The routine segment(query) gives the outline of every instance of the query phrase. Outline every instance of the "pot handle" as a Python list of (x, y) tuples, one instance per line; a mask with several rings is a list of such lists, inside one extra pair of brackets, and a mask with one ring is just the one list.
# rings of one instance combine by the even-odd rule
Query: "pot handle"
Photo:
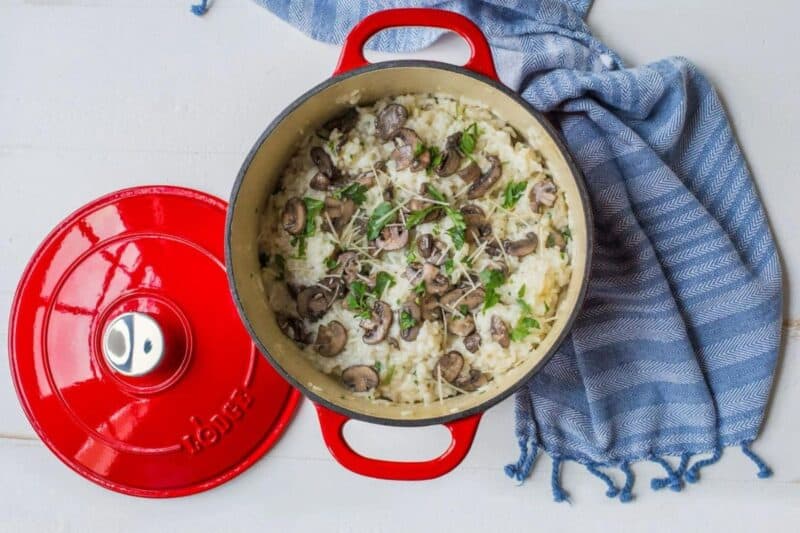
[(378, 479), (399, 480), (425, 480), (437, 478), (451, 471), (462, 462), (472, 445), (482, 413), (475, 414), (456, 421), (445, 423), (452, 436), (451, 444), (439, 457), (426, 461), (390, 461), (370, 458), (361, 455), (351, 448), (345, 440), (343, 433), (344, 426), (350, 419), (346, 416), (315, 403), (324, 441), (333, 457), (344, 467), (358, 474)]
[(470, 57), (464, 67), (490, 78), (494, 80), (498, 80), (489, 44), (479, 27), (467, 17), (457, 13), (443, 10), (426, 8), (400, 8), (375, 12), (356, 24), (345, 39), (339, 61), (333, 74), (335, 76), (369, 64), (363, 53), (363, 48), (370, 37), (383, 30), (395, 27), (410, 26), (442, 28), (458, 33), (470, 45)]

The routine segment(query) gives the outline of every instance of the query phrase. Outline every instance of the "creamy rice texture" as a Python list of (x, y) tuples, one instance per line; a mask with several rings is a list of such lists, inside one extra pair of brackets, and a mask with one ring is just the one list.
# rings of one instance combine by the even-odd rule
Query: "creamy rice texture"
[[(341, 379), (356, 393), (397, 402), (431, 402), (458, 394), (478, 392), (493, 378), (524, 362), (549, 332), (571, 274), (572, 245), (569, 210), (557, 176), (552, 174), (543, 155), (489, 109), (471, 101), (440, 94), (412, 94), (383, 99), (371, 105), (355, 107), (338, 127), (309, 135), (303, 142), (283, 172), (278, 190), (267, 198), (261, 221), (259, 244), (263, 280), (269, 304), (280, 318), (281, 329), (300, 346), (305, 356), (321, 371), (337, 376), (356, 366)], [(398, 103), (407, 115), (400, 125), (414, 133), (381, 130), (381, 112)], [(346, 334), (343, 348), (333, 347), (334, 355), (321, 355), (335, 344), (318, 329), (337, 320)], [(414, 318), (408, 309), (425, 302), (444, 318)], [(304, 312), (298, 302), (307, 288), (324, 312)], [(375, 302), (383, 302), (392, 315), (388, 329), (375, 333), (375, 326), (385, 324), (385, 315), (376, 314)], [(372, 228), (391, 248), (405, 237), (408, 241), (398, 249), (382, 249), (366, 235)], [(441, 177), (437, 171), (447, 162), (444, 153), (458, 161), (457, 172)], [(472, 226), (473, 219), (463, 216), (465, 206), (478, 206), (483, 225)], [(451, 305), (438, 305), (451, 291), (461, 288), (463, 296)], [(343, 273), (343, 257), (355, 257), (355, 272)], [(322, 149), (334, 168), (312, 156), (313, 148)], [(421, 242), (435, 242), (434, 254), (426, 260)], [(470, 327), (458, 329), (453, 321), (474, 322), (474, 332), (462, 336)], [(336, 220), (344, 201), (355, 211)], [(479, 177), (462, 175), (474, 163), (480, 169)], [(451, 351), (457, 351), (461, 362), (440, 358)], [(376, 281), (389, 280), (387, 288), (377, 295)], [(482, 296), (473, 308), (467, 308), (468, 296)], [(362, 337), (371, 332), (380, 341), (368, 344)], [(477, 187), (490, 181), (496, 166), (500, 176), (487, 186)], [(362, 297), (352, 282), (365, 286)], [(320, 284), (330, 277), (340, 281)]]

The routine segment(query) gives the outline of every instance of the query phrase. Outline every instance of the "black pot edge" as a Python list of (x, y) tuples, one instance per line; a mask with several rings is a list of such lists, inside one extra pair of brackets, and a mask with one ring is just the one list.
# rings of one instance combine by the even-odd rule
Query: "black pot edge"
[[(252, 339), (271, 365), (280, 375), (312, 401), (349, 418), (383, 425), (401, 427), (416, 427), (443, 424), (484, 412), (507, 398), (519, 389), (539, 371), (552, 357), (570, 330), (582, 306), (588, 286), (592, 257), (593, 226), (590, 200), (586, 189), (582, 172), (575, 163), (560, 134), (544, 116), (509, 88), (499, 82), (462, 67), (436, 61), (410, 60), (395, 60), (371, 64), (325, 80), (306, 92), (295, 100), (270, 123), (249, 152), (242, 165), (233, 186), (226, 216), (225, 239), (225, 263), (229, 287), (239, 315)], [(469, 409), (442, 416), (423, 419), (397, 419), (372, 416), (352, 411), (322, 398), (285, 371), (271, 355), (267, 348), (258, 337), (242, 306), (234, 280), (230, 246), (230, 232), (233, 210), (245, 174), (258, 150), (266, 139), (287, 116), (313, 95), (342, 80), (368, 72), (396, 67), (422, 67), (439, 69), (471, 77), (484, 83), (512, 98), (537, 119), (551, 136), (562, 153), (571, 171), (576, 178), (576, 183), (584, 208), (587, 237), (586, 261), (583, 278), (576, 305), (549, 352), (527, 373), (515, 383), (491, 398)]]

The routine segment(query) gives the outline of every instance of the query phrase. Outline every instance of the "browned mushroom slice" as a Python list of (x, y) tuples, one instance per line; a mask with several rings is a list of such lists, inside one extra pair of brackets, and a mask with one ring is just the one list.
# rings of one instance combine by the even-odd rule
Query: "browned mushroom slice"
[(332, 161), (331, 157), (328, 154), (322, 147), (313, 147), (310, 151), (310, 155), (313, 162), (321, 173), (332, 179), (336, 176), (338, 172)]
[(441, 356), (438, 360), (433, 370), (433, 377), (436, 378), (439, 376), (446, 381), (452, 383), (457, 379), (464, 365), (464, 360), (462, 355), (457, 351), (453, 350)]
[(431, 160), (431, 155), (429, 150), (425, 150), (415, 157), (411, 164), (409, 168), (411, 171), (416, 172), (421, 170), (425, 170), (429, 165)]
[(307, 335), (302, 320), (283, 314), (278, 314), (276, 318), (279, 329), (290, 339), (299, 343), (305, 343), (307, 340)]
[(485, 297), (485, 291), (482, 287), (478, 287), (473, 289), (469, 289), (463, 299), (461, 300), (459, 305), (466, 305), (468, 309), (472, 310), (483, 304)]
[(390, 140), (396, 135), (398, 130), (404, 125), (407, 119), (408, 115), (407, 111), (404, 106), (394, 103), (388, 105), (378, 114), (376, 122), (376, 130), (380, 138), (384, 140)]
[(459, 379), (454, 382), (454, 386), (466, 392), (472, 392), (486, 385), (488, 382), (486, 375), (476, 369), (471, 369), (468, 374), (468, 375)]
[(431, 321), (436, 321), (441, 319), (442, 315), (440, 306), (436, 296), (428, 294), (425, 295), (420, 298), (420, 306), (423, 319)]
[(550, 207), (555, 203), (557, 188), (553, 181), (549, 178), (547, 178), (534, 184), (530, 190), (528, 196), (531, 210), (534, 212), (538, 212), (541, 206)]
[(375, 241), (376, 245), (381, 249), (389, 251), (399, 250), (407, 245), (409, 237), (409, 231), (401, 225), (394, 224), (384, 228), (380, 233), (378, 237)]
[(351, 283), (357, 279), (360, 272), (361, 266), (358, 260), (358, 256), (357, 252), (348, 251), (340, 254), (337, 258), (337, 265), (333, 272), (336, 274), (341, 275), (347, 283)]
[(357, 123), (359, 115), (357, 110), (351, 107), (341, 114), (326, 122), (318, 133), (323, 139), (328, 139), (332, 130), (337, 130), (344, 134), (348, 133)]
[(457, 149), (447, 149), (442, 153), (440, 161), (434, 170), (439, 177), (446, 177), (451, 175), (458, 171), (461, 164), (461, 155)]
[(400, 330), (400, 336), (404, 341), (415, 341), (421, 329), (421, 307), (413, 301), (409, 301), (404, 303), (401, 309), (400, 313), (407, 313), (414, 321), (414, 325), (408, 328)]
[(451, 315), (448, 321), (448, 330), (454, 334), (461, 337), (465, 337), (473, 333), (476, 328), (472, 315), (461, 316), (456, 314), (455, 315)]
[(431, 294), (438, 295), (442, 294), (450, 288), (449, 279), (443, 274), (441, 274), (439, 268), (430, 263), (425, 263), (422, 268), (422, 278), (425, 282), (426, 291)]
[(468, 243), (472, 244), (489, 238), (492, 233), (492, 226), (487, 220), (484, 211), (478, 206), (474, 204), (465, 204), (460, 210), (461, 213), (467, 226), (466, 233), (466, 239)]
[(296, 197), (292, 197), (286, 203), (283, 210), (281, 220), (282, 225), (285, 231), (292, 235), (298, 235), (304, 231), (306, 220), (306, 209), (304, 201), (300, 198)]
[(427, 260), (428, 262), (440, 267), (445, 263), (448, 258), (447, 249), (447, 245), (438, 239), (434, 241), (434, 248), (432, 253)]
[(562, 251), (566, 249), (567, 242), (562, 233), (557, 231), (551, 231), (547, 239), (546, 244), (549, 247), (556, 247)]
[(344, 229), (350, 221), (357, 208), (356, 204), (352, 200), (348, 199), (339, 200), (331, 196), (325, 197), (324, 211), (327, 217), (323, 226), (327, 231), (331, 230), (328, 220), (333, 224), (333, 228), (337, 233)]
[(417, 242), (417, 246), (420, 256), (426, 259), (430, 257), (433, 252), (435, 238), (431, 234), (426, 233), (418, 237)]
[(507, 324), (497, 315), (493, 315), (490, 324), (490, 330), (492, 339), (500, 344), (504, 348), (508, 348), (510, 342), (508, 328)]
[(345, 369), (342, 373), (342, 381), (345, 386), (353, 392), (360, 393), (367, 392), (378, 386), (380, 378), (377, 372), (373, 367), (365, 365), (355, 365)]
[(304, 318), (307, 318), (313, 321), (322, 317), (329, 307), (332, 302), (328, 297), (328, 291), (320, 286), (315, 285), (306, 288), (300, 291), (297, 296), (297, 310), (299, 315)]
[(310, 188), (320, 191), (325, 191), (329, 190), (332, 186), (332, 182), (329, 176), (326, 175), (321, 172), (319, 172), (310, 180), (309, 184)]
[(383, 192), (383, 197), (384, 201), (391, 202), (394, 200), (395, 193), (393, 184), (389, 183), (384, 189)]
[(412, 150), (416, 149), (417, 145), (421, 144), (421, 140), (417, 133), (413, 129), (407, 128), (400, 128), (395, 132), (394, 137), (400, 140), (402, 145), (411, 146)]
[(370, 188), (375, 185), (376, 181), (375, 178), (375, 174), (372, 170), (368, 170), (360, 173), (354, 178), (354, 182), (367, 188)]
[(440, 297), (440, 304), (445, 307), (453, 309), (457, 302), (465, 295), (466, 289), (462, 288), (457, 288), (449, 291), (445, 294)]
[(502, 166), (500, 160), (495, 156), (491, 155), (486, 158), (490, 163), (490, 167), (488, 171), (482, 174), (472, 183), (467, 192), (468, 199), (475, 199), (484, 196), (490, 189), (500, 178), (502, 174)]
[(473, 353), (477, 352), (481, 345), (481, 338), (479, 333), (476, 332), (464, 338), (463, 341), (464, 346), (469, 352)]
[(414, 147), (408, 145), (404, 145), (394, 149), (390, 155), (390, 157), (395, 163), (396, 170), (404, 170), (410, 167), (414, 161)]
[(536, 250), (538, 243), (538, 239), (535, 233), (529, 231), (524, 238), (514, 241), (504, 241), (504, 249), (507, 254), (514, 257), (522, 257), (534, 252)]
[(345, 347), (347, 340), (347, 333), (345, 328), (339, 321), (332, 321), (325, 325), (321, 325), (318, 329), (316, 339), (314, 343), (314, 348), (322, 357), (333, 357), (339, 354)]
[(362, 339), (364, 343), (372, 345), (381, 342), (387, 335), (393, 321), (393, 314), (389, 304), (378, 299), (373, 305), (371, 318), (367, 320), (363, 320), (360, 325), (365, 331)]
[(496, 241), (492, 241), (487, 244), (484, 248), (484, 252), (491, 257), (495, 257), (500, 256), (502, 252), (500, 246)]
[(479, 178), (481, 174), (481, 170), (479, 166), (476, 162), (472, 161), (469, 164), (458, 172), (458, 176), (467, 183), (472, 183)]
[(423, 274), (422, 269), (423, 267), (421, 263), (416, 262), (409, 264), (403, 274), (403, 275), (412, 285), (416, 286), (423, 279), (422, 276)]

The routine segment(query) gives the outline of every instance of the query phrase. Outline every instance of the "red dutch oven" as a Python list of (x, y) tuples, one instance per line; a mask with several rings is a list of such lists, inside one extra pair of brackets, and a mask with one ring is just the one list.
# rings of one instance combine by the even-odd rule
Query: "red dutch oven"
[[(9, 331), (10, 368), (23, 409), (45, 444), (74, 471), (106, 488), (137, 496), (166, 497), (187, 495), (216, 486), (248, 468), (274, 444), (292, 418), (302, 390), (316, 405), (324, 440), (335, 459), (352, 471), (380, 479), (427, 480), (447, 473), (459, 464), (470, 449), (482, 412), (511, 394), (546, 363), (573, 321), (585, 292), (589, 262), (589, 204), (579, 174), (555, 131), (543, 117), (497, 80), (488, 43), (478, 28), (462, 15), (431, 9), (396, 9), (372, 14), (357, 25), (346, 39), (334, 77), (301, 96), (268, 127), (245, 160), (235, 184), (229, 206), (205, 193), (176, 187), (141, 187), (120, 191), (87, 204), (61, 223), (43, 242), (24, 271), (12, 307)], [(444, 92), (483, 102), (541, 149), (569, 202), (574, 243), (572, 277), (550, 334), (525, 363), (494, 379), (482, 394), (465, 394), (428, 405), (377, 404), (350, 394), (338, 381), (315, 369), (294, 344), (281, 333), (266, 299), (259, 268), (257, 236), (261, 210), (297, 144), (310, 132), (343, 111), (354, 94), (365, 103), (393, 94)], [(362, 457), (347, 444), (341, 431), (350, 418), (394, 426), (446, 425), (453, 441), (442, 455), (430, 461), (398, 462)], [(470, 44), (471, 56), (464, 68), (431, 61), (396, 61), (369, 65), (363, 55), (364, 43), (377, 32), (397, 26), (428, 26), (455, 31)]]
[[(545, 119), (510, 89), (498, 82), (488, 42), (475, 23), (456, 13), (430, 9), (395, 9), (372, 14), (355, 26), (346, 39), (334, 76), (301, 96), (273, 121), (256, 143), (241, 168), (231, 196), (226, 229), (226, 258), (232, 293), (242, 319), (257, 345), (277, 371), (315, 403), (322, 433), (330, 452), (343, 466), (357, 473), (377, 478), (411, 480), (429, 479), (445, 474), (457, 466), (469, 452), (482, 412), (510, 395), (546, 363), (566, 333), (579, 308), (585, 292), (590, 257), (589, 204), (580, 175), (554, 129)], [(259, 269), (257, 238), (261, 213), (284, 168), (303, 138), (351, 105), (354, 97), (363, 104), (396, 94), (439, 92), (468, 97), (484, 104), (526, 136), (543, 152), (568, 201), (574, 240), (572, 278), (562, 300), (551, 333), (523, 364), (494, 379), (483, 394), (464, 394), (426, 405), (377, 403), (351, 394), (335, 379), (315, 369), (296, 346), (280, 332), (267, 300)], [(446, 425), (452, 436), (451, 446), (435, 459), (417, 462), (396, 462), (364, 457), (352, 449), (343, 438), (343, 427), (350, 418), (386, 425), (403, 426)], [(468, 42), (472, 54), (463, 68), (432, 61), (393, 61), (369, 64), (362, 53), (366, 41), (380, 30), (403, 26), (427, 26), (455, 31)]]

